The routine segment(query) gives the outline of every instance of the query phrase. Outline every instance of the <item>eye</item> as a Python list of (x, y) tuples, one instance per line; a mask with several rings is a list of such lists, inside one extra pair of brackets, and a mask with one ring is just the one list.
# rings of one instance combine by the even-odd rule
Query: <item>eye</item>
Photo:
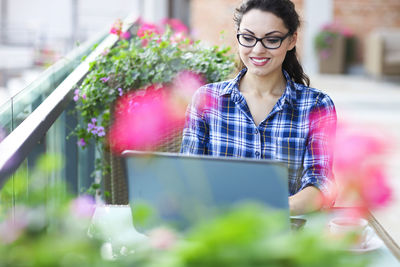
[(279, 43), (281, 39), (276, 37), (271, 37), (263, 39), (268, 43), (273, 44)]
[(242, 37), (245, 41), (250, 42), (254, 41), (255, 38), (249, 35), (242, 35)]

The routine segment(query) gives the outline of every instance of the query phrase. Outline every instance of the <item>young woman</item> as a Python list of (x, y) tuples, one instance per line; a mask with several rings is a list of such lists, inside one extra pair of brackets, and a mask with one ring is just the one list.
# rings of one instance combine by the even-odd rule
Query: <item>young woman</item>
[(300, 214), (316, 210), (333, 202), (333, 194), (332, 155), (329, 144), (336, 127), (336, 112), (333, 102), (326, 94), (309, 86), (309, 81), (297, 59), (296, 52), (297, 31), (300, 24), (298, 15), (292, 2), (288, 0), (247, 0), (236, 10), (235, 19), (237, 30), (237, 37), (240, 60), (243, 68), (234, 79), (218, 83), (206, 85), (197, 90), (188, 109), (181, 150), (185, 154), (203, 154), (227, 157), (249, 157), (259, 159), (271, 159), (281, 161), (288, 165), (289, 172), (289, 203), (291, 214)]

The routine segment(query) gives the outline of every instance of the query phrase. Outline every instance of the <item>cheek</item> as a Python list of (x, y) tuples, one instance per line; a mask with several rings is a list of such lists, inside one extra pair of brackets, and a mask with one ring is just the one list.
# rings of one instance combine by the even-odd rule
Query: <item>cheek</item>
[(239, 45), (238, 50), (240, 58), (242, 61), (246, 61), (247, 59), (247, 55), (249, 54), (250, 50), (250, 49), (240, 46)]
[(276, 49), (278, 50), (274, 50), (271, 54), (274, 56), (272, 57), (278, 58), (283, 60), (281, 61), (283, 61), (286, 55), (287, 51), (286, 49)]

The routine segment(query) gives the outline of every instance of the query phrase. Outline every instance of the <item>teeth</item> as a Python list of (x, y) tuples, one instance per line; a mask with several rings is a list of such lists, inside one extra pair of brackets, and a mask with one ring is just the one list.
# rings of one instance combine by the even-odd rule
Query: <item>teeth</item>
[(252, 60), (258, 63), (263, 63), (267, 61), (269, 59), (260, 59), (252, 58)]

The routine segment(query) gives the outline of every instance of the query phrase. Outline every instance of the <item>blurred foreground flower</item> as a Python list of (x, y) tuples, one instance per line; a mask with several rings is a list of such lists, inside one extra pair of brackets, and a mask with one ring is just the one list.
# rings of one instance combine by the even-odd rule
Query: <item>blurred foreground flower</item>
[(78, 217), (87, 218), (91, 218), (93, 215), (96, 207), (95, 205), (95, 201), (93, 197), (88, 195), (82, 195), (75, 199), (71, 202), (70, 207), (72, 214)]
[(150, 244), (153, 248), (163, 250), (169, 249), (173, 247), (177, 242), (178, 239), (176, 233), (171, 230), (171, 229), (164, 227), (160, 227), (154, 229), (149, 232)]
[(388, 204), (391, 198), (391, 190), (387, 182), (387, 177), (385, 171), (385, 162), (388, 156), (389, 140), (394, 140), (386, 137), (385, 133), (363, 127), (344, 125), (339, 125), (337, 132), (335, 150), (335, 171), (336, 177), (339, 187), (339, 194), (345, 201), (350, 203), (357, 208), (355, 216), (365, 216), (367, 212), (384, 206)]
[(164, 87), (157, 89), (154, 85), (144, 90), (134, 92), (124, 95), (117, 101), (114, 114), (115, 120), (111, 127), (108, 140), (110, 145), (111, 150), (115, 153), (120, 153), (124, 150), (128, 149), (143, 150), (153, 150), (158, 146), (165, 135), (168, 129), (182, 127), (184, 118), (184, 113), (175, 111), (176, 106), (171, 105), (172, 101), (170, 95)]

